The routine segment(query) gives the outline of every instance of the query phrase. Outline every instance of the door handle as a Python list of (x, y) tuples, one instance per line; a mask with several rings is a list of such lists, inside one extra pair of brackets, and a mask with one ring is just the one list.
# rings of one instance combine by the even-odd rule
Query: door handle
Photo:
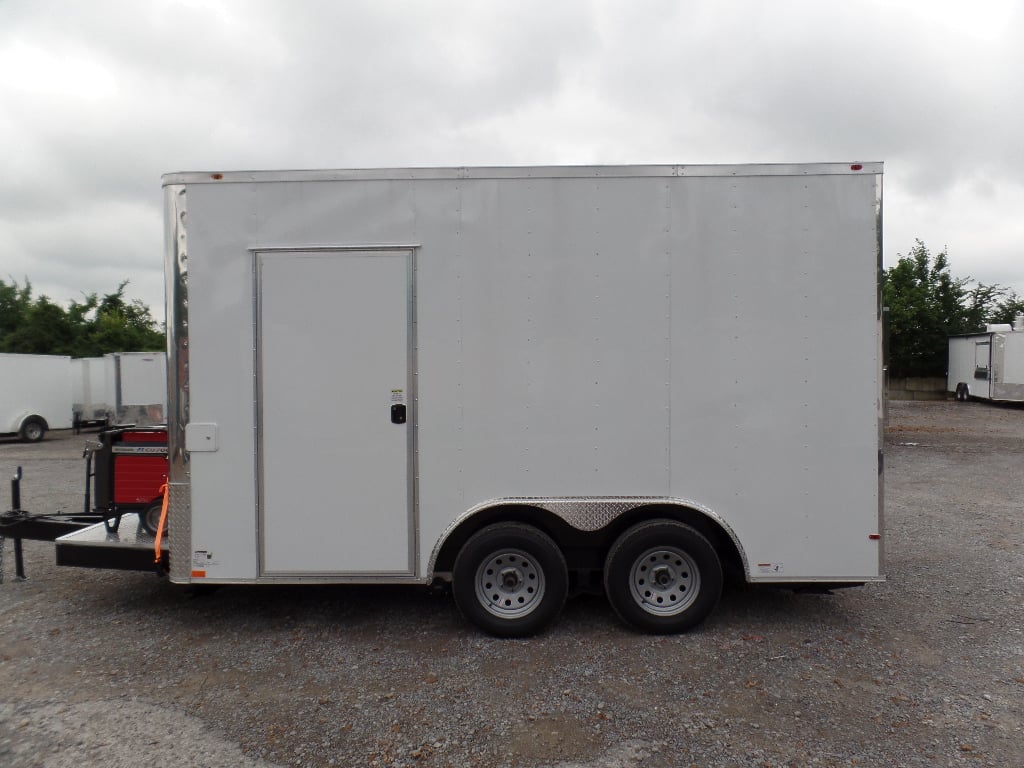
[(406, 424), (406, 404), (391, 404), (391, 422), (394, 424)]

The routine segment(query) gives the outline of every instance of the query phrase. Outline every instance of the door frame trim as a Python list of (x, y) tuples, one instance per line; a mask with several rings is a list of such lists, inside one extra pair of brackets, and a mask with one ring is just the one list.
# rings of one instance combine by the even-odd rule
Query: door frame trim
[[(374, 244), (265, 246), (248, 247), (252, 272), (252, 324), (254, 450), (253, 454), (256, 509), (257, 581), (280, 581), (289, 579), (339, 581), (355, 580), (362, 581), (393, 581), (397, 577), (416, 578), (420, 568), (419, 523), (418, 426), (418, 397), (417, 386), (418, 356), (416, 286), (418, 244)], [(301, 254), (313, 253), (328, 254), (388, 253), (405, 255), (407, 259), (407, 370), (406, 393), (407, 419), (407, 492), (408, 496), (407, 571), (354, 571), (266, 573), (265, 563), (263, 463), (262, 330), (262, 303), (261, 258), (266, 255), (279, 255), (288, 253)]]

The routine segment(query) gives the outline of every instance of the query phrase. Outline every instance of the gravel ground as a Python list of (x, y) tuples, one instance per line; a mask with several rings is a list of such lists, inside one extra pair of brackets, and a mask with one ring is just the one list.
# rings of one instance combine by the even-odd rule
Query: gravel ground
[[(708, 623), (678, 638), (642, 636), (622, 627), (602, 597), (575, 597), (549, 633), (524, 641), (483, 637), (460, 619), (449, 595), (419, 587), (226, 587), (211, 593), (191, 593), (152, 575), (56, 567), (51, 543), (25, 542), (28, 582), (14, 581), (11, 542), (5, 545), (7, 579), (0, 587), (0, 766), (278, 766), (550, 766), (588, 768), (649, 766), (1024, 766), (1024, 542), (1024, 410), (973, 403), (892, 403), (887, 440), (887, 582), (821, 596), (731, 586)], [(82, 438), (59, 433), (32, 447), (0, 440), (0, 479), (25, 466), (23, 506), (33, 511), (78, 510), (83, 490)]]

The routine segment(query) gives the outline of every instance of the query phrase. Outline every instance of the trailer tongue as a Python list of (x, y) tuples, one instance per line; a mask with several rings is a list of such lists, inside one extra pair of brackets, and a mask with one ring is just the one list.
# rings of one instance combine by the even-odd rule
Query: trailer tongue
[(13, 539), (14, 549), (16, 578), (24, 580), (26, 576), (23, 556), (22, 541), (26, 539), (52, 541), (63, 535), (92, 525), (95, 519), (91, 516), (73, 516), (60, 513), (48, 514), (33, 514), (21, 509), (21, 492), (22, 468), (19, 466), (11, 481), (11, 509), (0, 514), (0, 583), (4, 578), (4, 554), (3, 539), (8, 538)]
[(143, 525), (141, 519), (134, 512), (124, 515), (117, 530), (112, 530), (106, 522), (96, 523), (63, 535), (55, 540), (57, 565), (110, 569), (166, 572), (169, 564), (169, 554), (165, 540), (161, 543), (159, 563), (155, 554), (155, 537)]
[(85, 497), (83, 511), (77, 514), (37, 514), (20, 509), (21, 470), (12, 479), (12, 510), (0, 515), (0, 536), (15, 540), (16, 577), (25, 578), (21, 540), (55, 541), (57, 565), (167, 572), (169, 555), (165, 540), (160, 542), (158, 558), (156, 540), (167, 474), (167, 435), (165, 427), (119, 427), (98, 433), (98, 442), (89, 444), (84, 453), (86, 461)]
[[(96, 512), (74, 514), (54, 513), (33, 513), (20, 509), (20, 493), (21, 467), (12, 480), (12, 509), (0, 514), (0, 545), (5, 538), (12, 538), (15, 561), (15, 578), (22, 580), (27, 578), (24, 563), (22, 544), (24, 540), (55, 541), (57, 565), (63, 565), (131, 570), (167, 572), (169, 555), (165, 541), (160, 544), (160, 558), (156, 558), (156, 539), (145, 527), (140, 516), (133, 512), (126, 512), (116, 518), (104, 519)], [(3, 546), (0, 547), (0, 583), (4, 578)]]
[(102, 518), (102, 522), (67, 534), (56, 540), (57, 564), (63, 565), (132, 570), (167, 572), (169, 556), (165, 538), (160, 545), (160, 556), (157, 557), (156, 533), (158, 528), (167, 474), (167, 432), (165, 427), (122, 427), (100, 432), (98, 443), (87, 447), (86, 505), (88, 506), (89, 486), (92, 480), (93, 494), (92, 514)]

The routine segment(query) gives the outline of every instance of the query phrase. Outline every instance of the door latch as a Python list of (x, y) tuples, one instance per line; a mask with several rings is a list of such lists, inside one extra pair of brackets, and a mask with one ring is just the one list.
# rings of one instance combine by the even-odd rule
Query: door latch
[(391, 404), (391, 422), (394, 424), (406, 424), (406, 404)]

